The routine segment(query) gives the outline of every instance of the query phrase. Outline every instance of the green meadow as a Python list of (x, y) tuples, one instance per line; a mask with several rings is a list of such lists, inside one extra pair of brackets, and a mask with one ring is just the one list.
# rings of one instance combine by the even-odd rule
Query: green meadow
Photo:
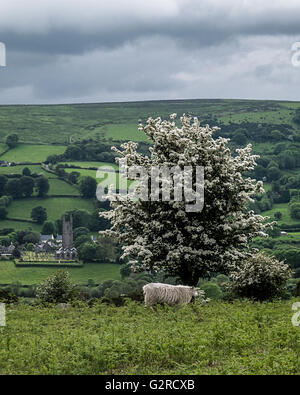
[[(16, 267), (12, 261), (0, 261), (0, 284), (9, 284), (19, 282), (23, 285), (27, 285), (38, 284), (50, 276), (57, 272), (60, 268), (42, 267)], [(95, 283), (100, 283), (108, 279), (114, 279), (116, 280), (120, 279), (120, 265), (114, 264), (94, 264), (86, 264), (82, 267), (74, 268), (68, 268), (67, 270), (70, 274), (70, 276), (74, 283), (79, 284), (87, 284), (89, 279), (93, 279)]]
[(265, 211), (261, 214), (264, 216), (269, 216), (273, 221), (274, 219), (274, 213), (280, 211), (282, 214), (282, 218), (279, 220), (275, 220), (277, 221), (279, 225), (284, 224), (290, 225), (294, 225), (299, 224), (299, 220), (291, 218), (289, 208), (287, 204), (283, 203), (281, 204), (274, 204), (273, 208), (270, 210)]
[(16, 148), (10, 149), (8, 152), (1, 156), (1, 159), (10, 162), (25, 162), (40, 163), (46, 160), (49, 155), (57, 154), (61, 154), (65, 152), (66, 147), (57, 145), (37, 145), (19, 144)]
[[(60, 164), (66, 164), (70, 166), (78, 166), (82, 168), (86, 168), (87, 169), (91, 167), (96, 168), (100, 168), (98, 167), (105, 168), (112, 168), (117, 169), (119, 168), (117, 164), (113, 163), (104, 162), (88, 161), (75, 161), (73, 162), (63, 162)], [(81, 169), (73, 169), (73, 171), (76, 171)]]
[(137, 142), (142, 141), (146, 142), (149, 141), (148, 137), (142, 132), (138, 130), (138, 124), (136, 123), (121, 123), (119, 124), (113, 124), (105, 126), (101, 129), (102, 133), (103, 131), (105, 135), (106, 136), (113, 139), (114, 140), (130, 140), (135, 141)]
[(48, 194), (49, 195), (71, 195), (80, 196), (80, 193), (78, 188), (73, 185), (71, 185), (66, 182), (62, 180), (56, 179), (49, 179), (50, 188)]
[(46, 208), (47, 212), (48, 220), (53, 221), (57, 219), (61, 218), (62, 214), (69, 210), (80, 209), (91, 211), (93, 210), (93, 203), (89, 200), (78, 198), (71, 198), (63, 197), (65, 198), (53, 197), (54, 198), (49, 197), (44, 199), (40, 198), (22, 199), (14, 200), (8, 208), (8, 217), (11, 219), (25, 219), (30, 220), (31, 211), (34, 207), (41, 206)]
[(0, 143), (0, 154), (5, 151), (8, 147), (6, 144), (2, 143)]
[[(18, 165), (16, 166), (0, 167), (0, 174), (4, 175), (7, 174), (22, 174), (23, 169), (25, 168), (29, 168), (32, 174), (33, 173), (47, 175), (48, 177), (49, 173), (42, 169), (43, 168), (39, 165)], [(54, 173), (52, 177), (56, 177)]]
[(26, 230), (30, 230), (34, 231), (41, 232), (42, 227), (43, 226), (35, 223), (31, 223), (20, 221), (9, 220), (5, 219), (7, 220), (1, 220), (0, 223), (0, 228), (3, 229), (13, 229), (16, 231)]

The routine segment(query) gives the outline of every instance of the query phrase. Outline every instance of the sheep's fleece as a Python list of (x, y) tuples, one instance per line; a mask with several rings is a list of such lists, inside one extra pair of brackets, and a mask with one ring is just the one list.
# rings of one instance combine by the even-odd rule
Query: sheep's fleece
[(149, 283), (143, 287), (145, 306), (149, 307), (154, 304), (159, 303), (165, 303), (169, 305), (177, 305), (188, 304), (191, 300), (193, 296), (197, 298), (198, 293), (196, 288), (189, 286), (184, 286), (180, 285), (176, 286), (167, 284), (159, 283)]

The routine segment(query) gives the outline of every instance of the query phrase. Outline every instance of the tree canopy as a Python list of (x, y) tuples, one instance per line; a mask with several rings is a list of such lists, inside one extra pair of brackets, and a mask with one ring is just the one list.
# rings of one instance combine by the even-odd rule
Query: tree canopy
[[(150, 156), (143, 156), (137, 152), (137, 144), (132, 142), (124, 143), (120, 149), (114, 149), (121, 157), (118, 162), (126, 169), (137, 165), (144, 168), (149, 183), (153, 181), (152, 172), (153, 166), (166, 166), (170, 168), (178, 166), (183, 170), (186, 165), (196, 171), (197, 166), (204, 168), (204, 204), (201, 212), (189, 212), (185, 209), (189, 199), (185, 194), (182, 201), (175, 201), (172, 197), (169, 201), (145, 199), (141, 196), (134, 200), (130, 194), (123, 196), (111, 193), (109, 194), (112, 210), (100, 214), (110, 220), (112, 225), (111, 229), (104, 232), (118, 238), (123, 247), (123, 258), (128, 257), (135, 262), (134, 270), (164, 271), (170, 275), (178, 276), (183, 284), (196, 285), (200, 277), (205, 278), (212, 272), (229, 273), (241, 260), (253, 254), (248, 242), (254, 237), (266, 235), (265, 230), (268, 225), (264, 225), (264, 218), (247, 208), (253, 194), (264, 192), (261, 182), (250, 178), (243, 177), (243, 173), (253, 170), (256, 164), (257, 156), (251, 154), (251, 145), (237, 150), (233, 156), (228, 147), (229, 140), (221, 137), (214, 139), (213, 134), (219, 128), (201, 127), (198, 119), (185, 115), (180, 118), (180, 128), (175, 120), (176, 114), (173, 114), (170, 120), (153, 119), (149, 118), (146, 125), (140, 125), (140, 131), (145, 133), (153, 142), (153, 146), (150, 150)], [(171, 197), (174, 196), (174, 182), (171, 186)], [(196, 190), (196, 179), (193, 178), (193, 189)], [(140, 192), (142, 187), (137, 187), (136, 193)]]

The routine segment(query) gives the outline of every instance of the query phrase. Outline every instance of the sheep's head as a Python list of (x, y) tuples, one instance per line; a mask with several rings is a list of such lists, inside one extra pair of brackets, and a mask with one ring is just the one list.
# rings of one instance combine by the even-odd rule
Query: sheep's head
[(197, 298), (199, 296), (199, 292), (197, 292), (201, 289), (196, 287), (191, 287), (193, 291), (193, 294), (192, 294), (194, 298)]

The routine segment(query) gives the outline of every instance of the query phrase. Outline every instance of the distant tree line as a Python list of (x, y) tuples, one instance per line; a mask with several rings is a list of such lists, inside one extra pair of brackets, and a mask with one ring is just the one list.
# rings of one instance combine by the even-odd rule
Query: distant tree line
[(35, 190), (36, 190), (38, 197), (45, 197), (47, 194), (50, 188), (48, 179), (44, 176), (33, 177), (29, 168), (24, 168), (22, 175), (18, 178), (10, 178), (5, 175), (0, 175), (0, 197), (6, 195), (10, 196), (14, 199), (17, 199), (32, 196)]
[(17, 146), (19, 139), (18, 135), (14, 133), (15, 134), (11, 134), (6, 137), (6, 143), (9, 148), (15, 148)]
[(213, 126), (218, 126), (222, 129), (216, 131), (215, 136), (216, 138), (221, 136), (224, 137), (229, 138), (235, 143), (239, 145), (244, 145), (250, 141), (260, 143), (273, 142), (278, 142), (283, 140), (287, 141), (291, 140), (296, 141), (300, 141), (300, 136), (292, 129), (291, 125), (287, 124), (256, 123), (244, 121), (240, 123), (229, 122), (229, 124), (217, 123)]
[[(54, 164), (60, 162), (68, 160), (79, 161), (98, 161), (103, 162), (114, 163), (115, 161), (116, 154), (111, 150), (111, 146), (114, 145), (118, 148), (120, 148), (121, 142), (103, 141), (100, 142), (96, 140), (92, 139), (84, 139), (79, 142), (69, 145), (64, 153), (60, 155), (51, 155), (47, 157), (46, 163), (50, 163)], [(149, 147), (150, 145), (144, 142), (139, 142), (139, 151), (145, 154), (149, 152)]]

